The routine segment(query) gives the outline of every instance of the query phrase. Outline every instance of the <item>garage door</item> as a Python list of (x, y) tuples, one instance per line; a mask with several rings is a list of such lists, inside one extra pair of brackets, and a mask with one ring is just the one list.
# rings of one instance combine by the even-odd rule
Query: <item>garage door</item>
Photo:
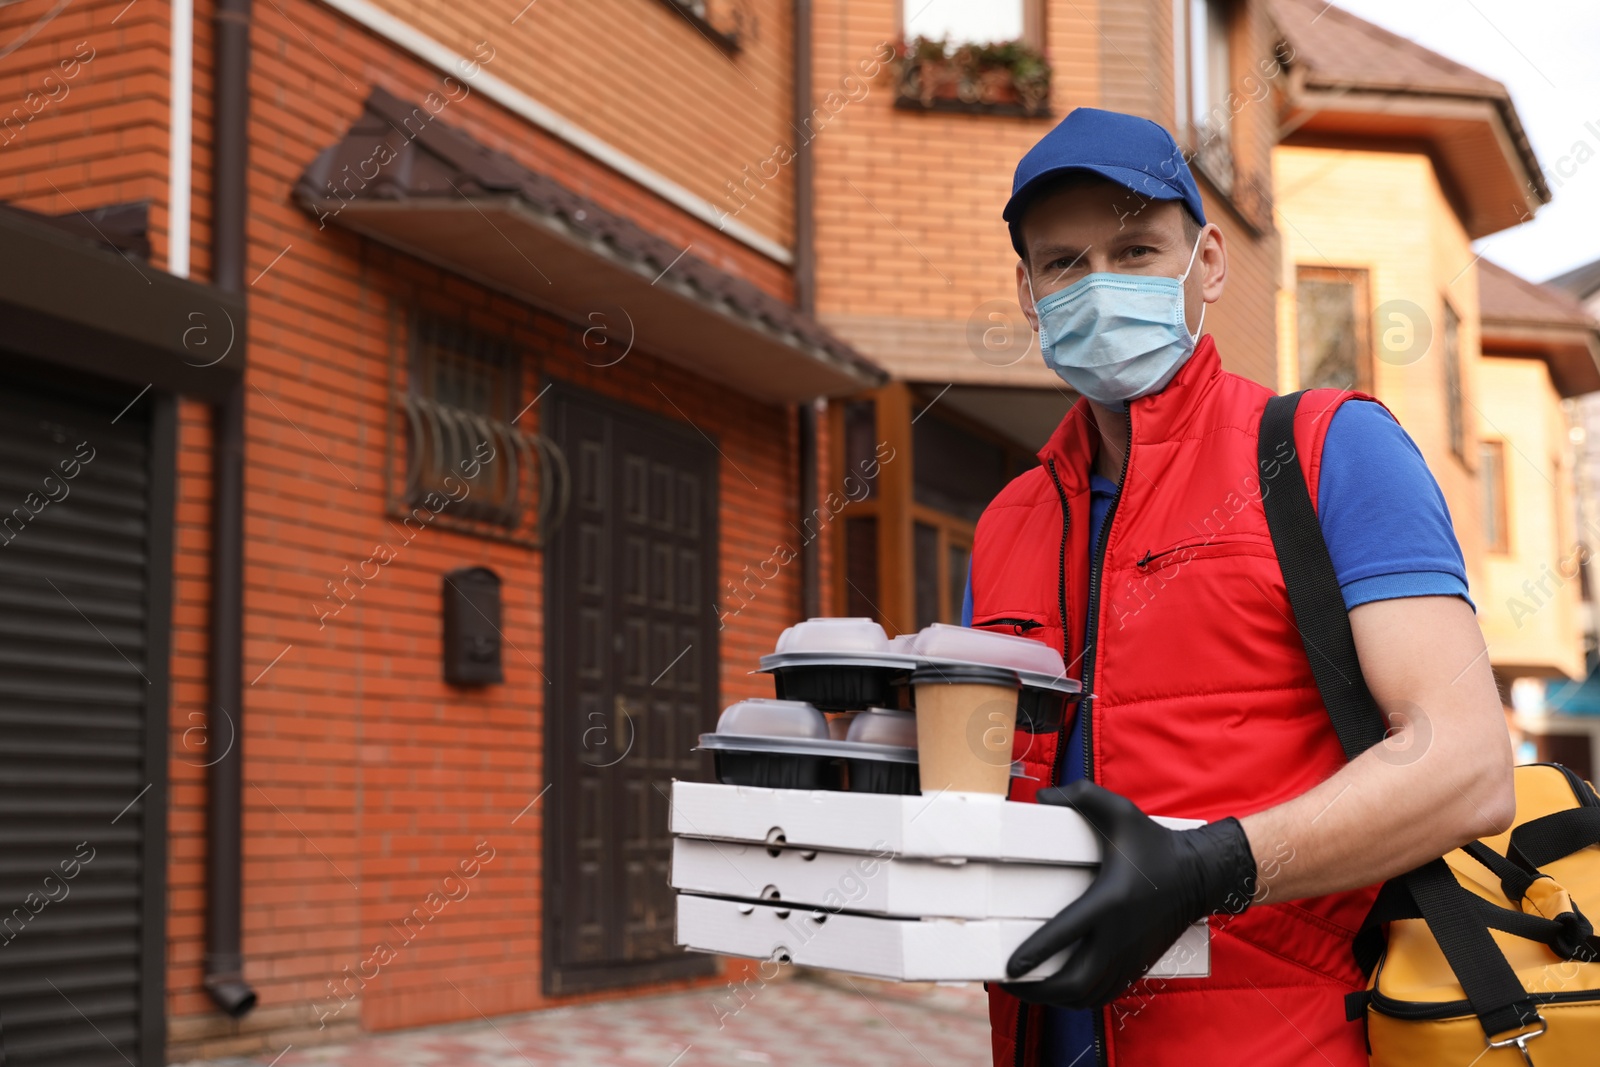
[(170, 407), (135, 387), (99, 387), (83, 378), (65, 384), (27, 375), (17, 360), (0, 353), (0, 530), (0, 974), (0, 1035), (7, 1067), (155, 1064), (161, 1063), (165, 798), (164, 734), (172, 471)]

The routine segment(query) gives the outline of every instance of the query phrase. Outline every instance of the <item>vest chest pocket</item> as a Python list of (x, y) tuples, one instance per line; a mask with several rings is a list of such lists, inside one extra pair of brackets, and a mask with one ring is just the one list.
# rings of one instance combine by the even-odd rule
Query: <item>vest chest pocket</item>
[(1045, 625), (1045, 616), (1041, 613), (1012, 611), (981, 618), (975, 617), (972, 622), (971, 627), (1020, 636), (1027, 636)]
[(1134, 560), (1133, 569), (1142, 574), (1159, 574), (1165, 577), (1193, 561), (1234, 556), (1254, 556), (1276, 559), (1276, 552), (1269, 538), (1233, 537), (1229, 538), (1190, 538), (1160, 549), (1148, 549)]

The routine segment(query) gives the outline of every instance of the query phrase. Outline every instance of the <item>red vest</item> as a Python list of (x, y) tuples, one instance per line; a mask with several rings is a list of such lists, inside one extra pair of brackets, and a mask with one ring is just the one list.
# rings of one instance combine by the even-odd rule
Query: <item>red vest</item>
[[(1268, 389), (1223, 370), (1209, 335), (1166, 390), (1130, 403), (1131, 445), (1119, 496), (1108, 518), (1098, 579), (1091, 574), (1089, 474), (1099, 445), (1092, 412), (1079, 400), (1039, 454), (1042, 465), (1016, 478), (992, 502), (978, 523), (972, 561), (973, 625), (1029, 635), (1062, 651), (1067, 674), (1086, 682), (1092, 778), (1153, 814), (1211, 820), (1254, 813), (1296, 797), (1336, 772), (1346, 761), (1323, 706), (1297, 631), (1260, 499), (1257, 440)], [(1272, 897), (1268, 881), (1266, 899), (1241, 915), (1211, 917), (1211, 976), (1142, 983), (1101, 1013), (1104, 1063), (1129, 1067), (1288, 1067), (1312, 1063), (1359, 1067), (1367, 1063), (1362, 1025), (1346, 1021), (1342, 996), (1365, 986), (1350, 945), (1378, 887), (1289, 902)], [(1039, 1064), (1043, 1012), (991, 988), (992, 1041), (996, 1067)], [(1295, 449), (1315, 501), (1323, 438), (1336, 405), (1358, 394), (1321, 389), (1302, 400), (1295, 426)], [(1017, 734), (1016, 754), (1035, 781), (1020, 781), (1011, 799), (1031, 801), (1039, 787), (1056, 781), (1071, 717), (1058, 734)], [(1096, 639), (1086, 651), (1086, 617), (1095, 611)], [(1291, 865), (1295, 842), (1283, 842), (1277, 853)]]

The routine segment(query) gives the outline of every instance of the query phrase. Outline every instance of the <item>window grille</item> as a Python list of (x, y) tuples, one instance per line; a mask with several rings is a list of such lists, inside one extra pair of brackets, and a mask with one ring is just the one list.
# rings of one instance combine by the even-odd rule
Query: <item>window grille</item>
[(398, 424), (389, 435), (389, 511), (395, 517), (536, 547), (564, 514), (568, 482), (564, 458), (548, 437), (519, 428), (533, 404), (524, 402), (520, 361), (510, 345), (439, 317), (420, 314), (411, 317), (406, 356), (406, 382), (392, 386)]

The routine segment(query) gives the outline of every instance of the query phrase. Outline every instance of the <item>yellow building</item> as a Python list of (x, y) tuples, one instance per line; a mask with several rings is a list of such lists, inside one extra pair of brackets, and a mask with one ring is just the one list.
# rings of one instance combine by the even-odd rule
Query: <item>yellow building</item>
[(1488, 592), (1497, 599), (1479, 604), (1480, 619), (1497, 668), (1504, 677), (1582, 677), (1586, 670), (1581, 577), (1587, 553), (1580, 551), (1571, 428), (1561, 400), (1600, 390), (1600, 334), (1585, 311), (1563, 293), (1525, 280), (1485, 260), (1479, 266), (1483, 358), (1479, 372), (1483, 388), (1479, 467)]
[(1279, 357), (1281, 390), (1330, 385), (1361, 389), (1381, 398), (1417, 442), (1445, 495), (1465, 557), (1470, 587), (1504, 695), (1520, 677), (1581, 678), (1585, 671), (1581, 605), (1576, 558), (1576, 501), (1563, 399), (1600, 388), (1599, 349), (1586, 339), (1585, 315), (1571, 301), (1480, 259), (1470, 242), (1528, 219), (1550, 195), (1509, 96), (1501, 84), (1317, 0), (1278, 0), (1274, 14), (1297, 56), (1282, 97), (1283, 138), (1273, 157), (1277, 220), (1283, 243)]

